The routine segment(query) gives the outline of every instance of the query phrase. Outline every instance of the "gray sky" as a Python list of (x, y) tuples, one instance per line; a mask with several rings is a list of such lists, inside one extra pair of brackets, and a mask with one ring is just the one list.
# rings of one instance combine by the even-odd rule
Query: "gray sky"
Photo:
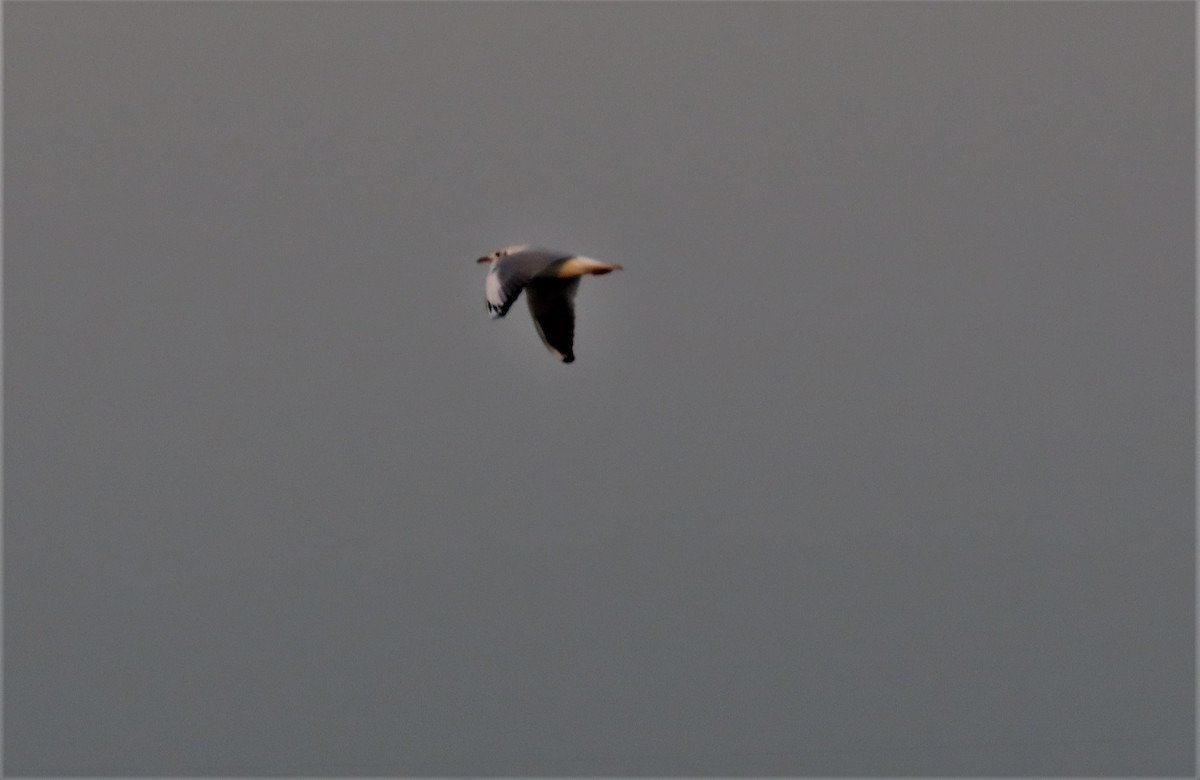
[[(534, 3), (8, 3), (5, 12), (5, 770), (9, 775), (1186, 774), (1193, 773), (1194, 13), (1191, 3)], [(625, 265), (580, 287), (576, 364), (560, 365), (540, 344), (523, 304), (495, 323), (484, 312), (482, 253), (526, 241)]]

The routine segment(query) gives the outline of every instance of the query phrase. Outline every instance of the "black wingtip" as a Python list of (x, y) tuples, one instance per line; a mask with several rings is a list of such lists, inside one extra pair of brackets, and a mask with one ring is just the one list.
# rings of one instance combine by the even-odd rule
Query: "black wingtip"
[(563, 363), (568, 364), (574, 362), (575, 358), (574, 355), (566, 355), (568, 356), (563, 356), (562, 361)]

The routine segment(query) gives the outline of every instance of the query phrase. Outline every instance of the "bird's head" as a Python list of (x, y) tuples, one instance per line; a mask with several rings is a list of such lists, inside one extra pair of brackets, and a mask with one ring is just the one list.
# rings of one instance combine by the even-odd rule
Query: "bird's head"
[(529, 245), (517, 245), (500, 249), (493, 252), (478, 259), (478, 263), (492, 262), (504, 257), (527, 249)]

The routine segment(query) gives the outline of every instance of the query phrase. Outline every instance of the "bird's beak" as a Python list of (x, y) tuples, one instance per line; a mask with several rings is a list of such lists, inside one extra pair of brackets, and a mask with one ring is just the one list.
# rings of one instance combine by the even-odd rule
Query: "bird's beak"
[(479, 263), (493, 262), (493, 258), (489, 256), (481, 257), (476, 261)]

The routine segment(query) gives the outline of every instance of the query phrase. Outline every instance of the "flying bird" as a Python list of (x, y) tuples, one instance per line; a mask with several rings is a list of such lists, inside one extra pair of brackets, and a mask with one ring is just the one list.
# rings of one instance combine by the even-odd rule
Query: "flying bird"
[(538, 334), (548, 349), (565, 363), (574, 362), (574, 299), (581, 277), (586, 274), (601, 275), (622, 269), (622, 265), (605, 263), (578, 255), (522, 245), (504, 248), (480, 258), (478, 262), (492, 264), (486, 279), (485, 294), (487, 308), (493, 319), (503, 317), (523, 290)]

